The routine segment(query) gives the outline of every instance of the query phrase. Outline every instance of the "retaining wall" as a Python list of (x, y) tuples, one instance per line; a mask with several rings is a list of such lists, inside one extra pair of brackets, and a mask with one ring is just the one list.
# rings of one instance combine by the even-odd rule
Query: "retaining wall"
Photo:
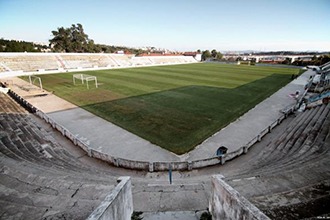
[(212, 215), (212, 219), (215, 220), (225, 219), (230, 220), (244, 219), (247, 220), (270, 220), (266, 215), (262, 213), (259, 209), (242, 196), (234, 189), (230, 186), (223, 180), (223, 176), (219, 175), (214, 175), (211, 180), (212, 186), (211, 198), (209, 202), (209, 209)]
[(116, 220), (130, 220), (133, 212), (132, 190), (130, 177), (120, 177), (118, 180), (120, 181), (118, 185), (112, 191), (104, 200), (90, 215), (86, 220), (107, 220), (111, 219)]

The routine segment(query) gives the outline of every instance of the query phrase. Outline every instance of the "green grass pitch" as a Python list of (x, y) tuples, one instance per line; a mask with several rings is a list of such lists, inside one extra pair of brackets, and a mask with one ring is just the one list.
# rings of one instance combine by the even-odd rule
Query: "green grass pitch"
[(45, 89), (52, 91), (57, 95), (149, 141), (177, 154), (182, 154), (188, 152), (207, 138), (239, 117), (260, 102), (291, 81), (291, 74), (299, 74), (299, 69), (280, 68), (253, 66), (242, 66), (206, 63), (193, 64), (107, 70), (102, 70), (82, 73), (97, 76), (99, 88), (94, 87), (94, 82), (90, 82), (90, 90), (84, 85), (79, 84), (74, 86), (72, 82), (72, 75), (78, 73), (69, 73), (45, 75), (40, 75)]

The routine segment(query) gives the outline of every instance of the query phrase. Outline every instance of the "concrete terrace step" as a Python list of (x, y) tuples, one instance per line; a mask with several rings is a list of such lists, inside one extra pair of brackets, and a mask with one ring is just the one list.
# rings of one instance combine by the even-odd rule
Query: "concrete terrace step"
[[(21, 159), (34, 163), (38, 164), (42, 164), (47, 167), (54, 167), (58, 166), (62, 169), (65, 168), (69, 170), (84, 171), (91, 170), (91, 168), (81, 163), (63, 149), (50, 142), (49, 143), (39, 137), (42, 136), (37, 134), (38, 130), (36, 131), (30, 130), (26, 135), (26, 130), (22, 128), (19, 128), (13, 131), (6, 135), (2, 134), (1, 140), (3, 153), (9, 155), (10, 153), (15, 154)], [(40, 138), (35, 138), (37, 136)]]
[[(41, 219), (41, 217), (59, 217), (63, 214), (70, 219), (85, 219), (114, 187), (116, 185), (109, 182), (102, 181), (92, 178), (89, 179), (87, 174), (84, 178), (81, 174), (62, 176), (64, 177), (49, 175), (44, 169), (43, 175), (34, 175), (28, 172), (24, 173), (15, 170), (11, 172), (7, 167), (0, 176), (0, 200), (2, 217), (11, 216), (17, 219), (20, 216), (24, 216), (24, 219)], [(41, 216), (40, 218), (36, 216)]]
[[(324, 106), (305, 112), (308, 117), (304, 116), (298, 117), (293, 120), (290, 125), (295, 122), (305, 129), (294, 129), (296, 134), (289, 133), (290, 137), (286, 142), (286, 146), (285, 144), (280, 151), (278, 148), (276, 138), (280, 138), (285, 139), (284, 135), (287, 134), (288, 130), (284, 130), (281, 134), (276, 137), (267, 145), (267, 149), (262, 150), (257, 156), (258, 160), (256, 162), (251, 161), (249, 165), (247, 164), (243, 170), (240, 170), (240, 174), (235, 175), (236, 177), (254, 175), (252, 174), (259, 175), (280, 172), (284, 172), (288, 169), (294, 169), (300, 166), (303, 167), (313, 162), (316, 162), (325, 156), (325, 160), (328, 157), (327, 150), (324, 146), (325, 142), (324, 138), (329, 135), (330, 119), (330, 115), (329, 106)], [(301, 123), (297, 123), (303, 117), (309, 122)]]
[(274, 137), (272, 139), (265, 147), (266, 149), (261, 152), (258, 156), (258, 158), (263, 159), (267, 159), (273, 155), (274, 151), (276, 151), (280, 148), (287, 143), (288, 139), (293, 135), (296, 130), (301, 124), (304, 121), (309, 117), (310, 113), (311, 112), (306, 112), (303, 114), (298, 114), (290, 123), (287, 127), (283, 129), (284, 130)]
[[(286, 156), (295, 148), (300, 147), (304, 139), (308, 133), (307, 131), (309, 131), (319, 116), (318, 111), (313, 110), (315, 111), (310, 111), (305, 114), (309, 116), (304, 119), (303, 121), (299, 117), (296, 121), (295, 119), (294, 121), (298, 122), (294, 128), (291, 132), (287, 133), (287, 131), (284, 131), (280, 138), (280, 140), (275, 142), (271, 148), (272, 149), (273, 149), (268, 155), (264, 155), (262, 156), (266, 159), (265, 163), (269, 163), (271, 162), (278, 161), (279, 158), (273, 156), (277, 154), (278, 154)], [(278, 145), (277, 144), (278, 142), (282, 143)], [(320, 108), (316, 110), (319, 110), (323, 108)], [(286, 141), (281, 141), (284, 139)]]
[(2, 93), (0, 93), (0, 103), (1, 101), (0, 110), (0, 114), (1, 112), (5, 112), (9, 113), (11, 112), (18, 113), (27, 113), (27, 111), (18, 104), (17, 103), (10, 100), (9, 100), (7, 95)]
[(62, 171), (57, 169), (54, 170), (46, 169), (42, 166), (36, 166), (35, 164), (19, 163), (16, 162), (16, 167), (15, 165), (15, 161), (11, 161), (3, 157), (0, 164), (2, 168), (0, 173), (13, 177), (11, 178), (19, 179), (24, 182), (35, 183), (40, 181), (37, 180), (43, 180), (39, 183), (42, 185), (48, 185), (50, 181), (55, 183), (54, 184), (60, 183), (62, 181), (69, 182), (67, 183), (73, 182), (93, 184), (116, 185), (116, 178), (112, 178), (111, 176), (99, 175), (94, 173), (90, 173), (84, 172), (83, 175), (80, 173), (71, 173), (66, 171)]
[(101, 171), (94, 169), (83, 164), (82, 163), (80, 167), (80, 161), (75, 165), (70, 164), (67, 160), (63, 159), (61, 160), (54, 158), (41, 158), (37, 157), (37, 158), (27, 157), (19, 156), (11, 151), (7, 148), (0, 144), (0, 149), (2, 153), (1, 156), (3, 164), (8, 164), (12, 161), (13, 162), (12, 166), (16, 169), (20, 168), (18, 164), (24, 164), (24, 166), (29, 166), (31, 171), (36, 170), (41, 170), (47, 173), (58, 175), (81, 175), (82, 172), (86, 178), (91, 175), (94, 176), (90, 178), (101, 179), (112, 175), (110, 173), (103, 170)]
[[(293, 161), (297, 158), (299, 157), (300, 159), (305, 158), (309, 155), (307, 149), (312, 146), (311, 143), (313, 143), (317, 137), (319, 132), (321, 131), (323, 126), (327, 126), (323, 123), (325, 122), (327, 117), (329, 117), (329, 109), (324, 107), (322, 107), (314, 116), (312, 120), (302, 129), (301, 130), (295, 138), (290, 144), (288, 148), (284, 152), (284, 154), (281, 161), (277, 162), (277, 163), (281, 162), (283, 165), (283, 159)], [(305, 147), (305, 152), (300, 150)]]
[(85, 174), (86, 176), (91, 173), (96, 175), (94, 176), (105, 174), (105, 172), (98, 172), (96, 169), (86, 168), (82, 163), (80, 167), (79, 164), (74, 164), (70, 163), (64, 159), (50, 158), (42, 158), (36, 157), (31, 154), (27, 152), (23, 153), (14, 152), (9, 150), (5, 152), (6, 149), (0, 148), (1, 152), (4, 154), (9, 155), (12, 159), (20, 161), (24, 161), (25, 163), (29, 163), (35, 169), (39, 168), (42, 170), (53, 173), (61, 173), (65, 175), (86, 173)]
[[(329, 188), (329, 181), (322, 181), (312, 185), (302, 187), (294, 190), (290, 190), (283, 192), (279, 193), (275, 193), (272, 195), (262, 196), (250, 198), (255, 204), (269, 216), (274, 219), (278, 219), (282, 218), (289, 219), (297, 219), (296, 215), (299, 213), (300, 219), (309, 216), (315, 216), (328, 211), (330, 206), (328, 201), (330, 200), (330, 196), (327, 189)], [(280, 200), (277, 198), (296, 198), (293, 200)]]
[(146, 212), (142, 213), (141, 217), (143, 217), (143, 220), (167, 220), (171, 219), (180, 220), (199, 220), (200, 218), (201, 213), (200, 212), (190, 211), (182, 211), (172, 212), (168, 211), (170, 212)]

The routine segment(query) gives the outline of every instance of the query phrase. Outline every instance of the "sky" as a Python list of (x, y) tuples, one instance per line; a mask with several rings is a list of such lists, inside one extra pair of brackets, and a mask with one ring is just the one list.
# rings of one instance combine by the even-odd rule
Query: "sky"
[(85, 32), (95, 43), (120, 46), (137, 47), (151, 46), (178, 51), (214, 50), (221, 51), (248, 50), (269, 51), (330, 51), (330, 0), (189, 0), (70, 0), (0, 0), (0, 38), (30, 41), (47, 43), (53, 36), (50, 32), (60, 27), (69, 27), (73, 24), (79, 23), (83, 25)]

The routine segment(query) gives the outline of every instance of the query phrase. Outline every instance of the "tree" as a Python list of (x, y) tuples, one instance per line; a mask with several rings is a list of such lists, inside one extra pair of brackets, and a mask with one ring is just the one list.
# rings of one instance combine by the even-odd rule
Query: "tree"
[(220, 52), (217, 52), (216, 57), (217, 60), (221, 60), (223, 56), (224, 55)]
[(70, 28), (66, 28), (62, 27), (57, 28), (57, 31), (52, 31), (53, 38), (49, 40), (49, 41), (52, 46), (54, 51), (61, 52), (80, 52), (78, 53), (87, 52), (93, 52), (95, 51), (94, 42), (93, 40), (88, 39), (88, 35), (86, 34), (85, 33), (82, 25), (78, 23), (77, 25), (73, 24)]
[(328, 55), (323, 55), (321, 59), (321, 65), (322, 65), (330, 61), (330, 54)]
[(42, 47), (42, 45), (35, 44), (31, 42), (20, 41), (12, 40), (8, 40), (0, 39), (0, 52), (40, 52)]
[(216, 58), (217, 54), (217, 52), (214, 48), (211, 52), (212, 57), (215, 58)]
[(52, 35), (54, 36), (50, 41), (49, 39), (50, 44), (54, 51), (59, 52), (69, 52), (70, 48), (70, 30), (67, 28), (61, 27), (56, 30), (58, 31), (52, 31)]
[(203, 51), (202, 54), (202, 60), (204, 61), (212, 56), (209, 50), (205, 50), (207, 51)]
[(199, 49), (198, 48), (197, 53), (201, 53), (201, 50)]
[(291, 58), (287, 57), (286, 57), (284, 61), (282, 61), (282, 64), (286, 64), (287, 65), (291, 64)]

